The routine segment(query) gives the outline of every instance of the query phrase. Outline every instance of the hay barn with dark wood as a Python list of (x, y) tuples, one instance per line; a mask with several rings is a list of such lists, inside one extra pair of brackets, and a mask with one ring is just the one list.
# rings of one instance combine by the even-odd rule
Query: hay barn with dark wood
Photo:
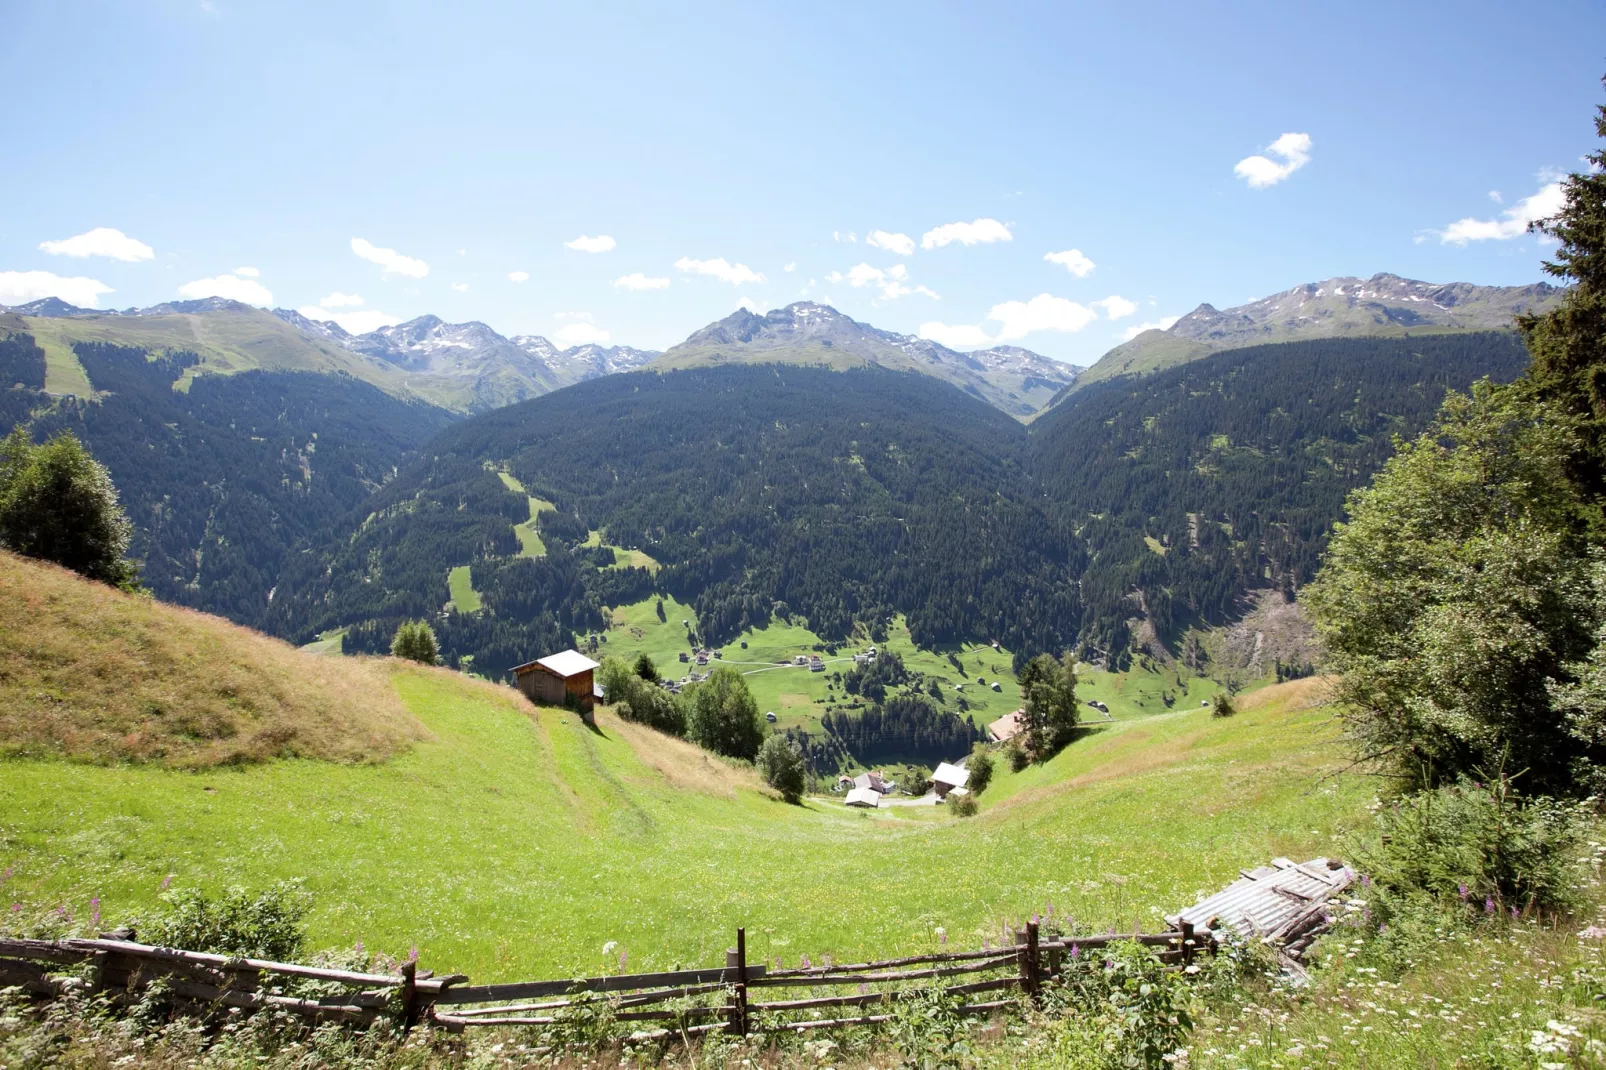
[(589, 720), (597, 698), (594, 672), (599, 664), (575, 650), (570, 649), (515, 667), (513, 671), (518, 688), (533, 702), (544, 705), (577, 707)]

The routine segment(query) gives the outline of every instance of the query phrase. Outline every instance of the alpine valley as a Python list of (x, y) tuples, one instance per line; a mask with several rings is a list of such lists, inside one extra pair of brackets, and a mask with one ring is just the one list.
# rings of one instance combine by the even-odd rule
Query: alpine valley
[(1084, 371), (1011, 345), (965, 353), (858, 322), (825, 305), (802, 302), (761, 315), (741, 309), (661, 353), (621, 346), (560, 349), (544, 338), (426, 316), (359, 336), (283, 308), (270, 312), (218, 298), (108, 313), (46, 300), (0, 312), (0, 428), (26, 423), (37, 440), (69, 428), (108, 466), (136, 529), (133, 553), (153, 594), (303, 643), (333, 642), (349, 651), (384, 649), (400, 620), (433, 620), (447, 661), (498, 678), (534, 650), (583, 643), (642, 604), (683, 606), (687, 632), (710, 644), (785, 625), (832, 644), (901, 627), (920, 650), (995, 643), (1015, 659), (1068, 648), (1112, 668), (1140, 658), (1220, 673), (1259, 675), (1311, 653), (1297, 602), (1349, 493), (1389, 457), (1394, 436), (1419, 432), (1448, 391), (1518, 375), (1527, 359), (1509, 324), (1513, 313), (1549, 308), (1561, 290), (1424, 284), (1381, 275), (1316, 283), (1225, 312), (1204, 305), (1166, 330), (1143, 333)]

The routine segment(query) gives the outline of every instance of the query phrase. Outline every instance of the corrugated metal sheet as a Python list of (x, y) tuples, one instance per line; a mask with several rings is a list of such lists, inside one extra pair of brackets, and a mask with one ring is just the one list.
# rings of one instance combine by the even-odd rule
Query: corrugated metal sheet
[(1287, 934), (1289, 927), (1319, 904), (1326, 902), (1349, 886), (1356, 874), (1337, 860), (1319, 858), (1302, 864), (1278, 857), (1270, 865), (1243, 872), (1242, 878), (1170, 919), (1173, 923), (1188, 922), (1198, 929), (1226, 926), (1244, 937), (1281, 937)]

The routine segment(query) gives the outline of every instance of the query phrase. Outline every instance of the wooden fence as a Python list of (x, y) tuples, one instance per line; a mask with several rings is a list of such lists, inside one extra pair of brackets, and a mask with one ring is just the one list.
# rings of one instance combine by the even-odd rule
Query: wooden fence
[(634, 1037), (685, 1037), (720, 1030), (742, 1035), (755, 1031), (806, 1030), (885, 1022), (895, 1003), (936, 984), (968, 1015), (1000, 1011), (1022, 996), (1032, 1000), (1076, 956), (1125, 940), (1152, 947), (1163, 962), (1181, 967), (1201, 951), (1215, 952), (1215, 936), (1184, 922), (1177, 931), (1154, 934), (1083, 936), (1043, 933), (1034, 921), (1016, 932), (1014, 947), (938, 953), (878, 961), (773, 970), (748, 960), (743, 929), (719, 968), (472, 986), (464, 975), (435, 976), (408, 961), (396, 974), (373, 974), (155, 947), (134, 942), (131, 932), (56, 942), (0, 938), (0, 987), (17, 986), (38, 999), (55, 998), (70, 990), (102, 994), (116, 1004), (137, 1004), (160, 982), (178, 1010), (203, 1016), (230, 1008), (283, 1010), (313, 1020), (365, 1024), (386, 1015), (407, 1029), (423, 1021), (455, 1033), (474, 1027), (546, 1026), (594, 1013), (619, 1023), (642, 1023)]

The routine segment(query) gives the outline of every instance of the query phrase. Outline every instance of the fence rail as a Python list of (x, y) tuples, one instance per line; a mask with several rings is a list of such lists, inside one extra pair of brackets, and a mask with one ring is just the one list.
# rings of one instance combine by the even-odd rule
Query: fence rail
[[(286, 1011), (311, 1020), (365, 1024), (387, 1015), (408, 1029), (422, 1021), (456, 1033), (475, 1027), (553, 1025), (580, 1011), (598, 1011), (615, 1022), (661, 1023), (635, 1033), (637, 1037), (700, 1035), (711, 1031), (802, 1030), (880, 1023), (892, 1017), (894, 1005), (935, 984), (967, 1014), (991, 1014), (1025, 998), (1034, 1000), (1044, 984), (1061, 974), (1069, 957), (1119, 941), (1135, 941), (1152, 949), (1164, 963), (1181, 966), (1202, 951), (1215, 953), (1215, 938), (1183, 921), (1175, 931), (1147, 934), (1084, 936), (1043, 933), (1035, 921), (1014, 933), (1014, 946), (926, 954), (858, 963), (775, 970), (747, 961), (745, 931), (740, 929), (722, 967), (472, 986), (464, 975), (435, 976), (408, 961), (394, 974), (376, 974), (159, 947), (137, 943), (130, 932), (108, 933), (101, 938), (48, 941), (0, 938), (0, 986), (18, 986), (35, 998), (50, 999), (74, 991), (102, 994), (116, 1004), (138, 1003), (159, 980), (178, 1010), (205, 1017), (226, 1009)], [(858, 993), (834, 995), (830, 989), (857, 985)], [(842, 1016), (797, 1018), (832, 1009)], [(996, 993), (1013, 993), (1003, 998), (969, 1000)], [(750, 1001), (755, 989), (769, 997)]]

